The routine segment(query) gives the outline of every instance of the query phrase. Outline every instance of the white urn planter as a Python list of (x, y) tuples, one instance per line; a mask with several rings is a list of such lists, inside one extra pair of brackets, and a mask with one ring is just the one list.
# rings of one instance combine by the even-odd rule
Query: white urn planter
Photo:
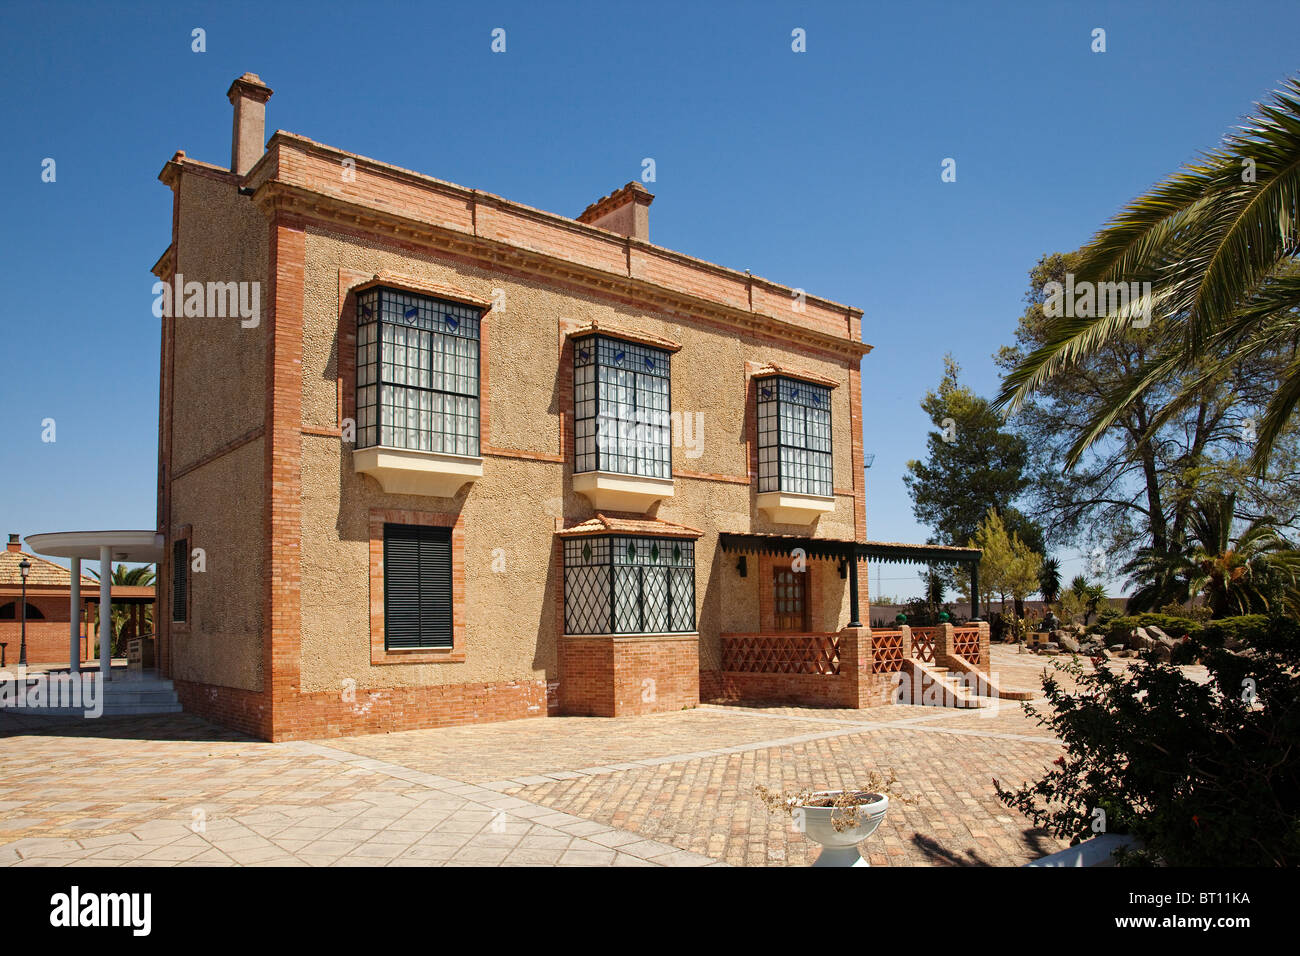
[[(826, 802), (826, 806), (816, 806), (803, 803), (796, 809), (803, 814), (804, 833), (807, 838), (823, 846), (823, 850), (812, 865), (816, 867), (865, 867), (870, 865), (858, 852), (857, 845), (874, 833), (884, 818), (889, 806), (887, 795), (867, 792), (860, 793), (864, 801), (856, 805), (857, 818), (855, 825), (844, 827), (852, 812), (851, 808), (836, 808), (830, 805), (843, 791), (828, 791), (812, 794), (812, 802)], [(836, 819), (844, 829), (836, 829)]]

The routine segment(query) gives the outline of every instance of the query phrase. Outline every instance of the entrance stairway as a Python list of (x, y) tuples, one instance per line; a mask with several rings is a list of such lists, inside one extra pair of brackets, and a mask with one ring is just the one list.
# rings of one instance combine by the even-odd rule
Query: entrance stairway
[[(132, 671), (115, 669), (110, 680), (105, 684), (102, 699), (102, 716), (131, 716), (180, 713), (182, 709), (171, 680), (161, 678), (153, 671)], [(83, 695), (80, 706), (19, 706), (12, 686), (0, 706), (7, 712), (35, 717), (86, 717), (89, 709), (85, 704), (89, 700), (100, 701), (99, 689), (102, 683), (99, 672), (83, 672)], [(36, 680), (46, 679), (44, 674), (28, 673), (25, 679), (29, 689)], [(66, 670), (52, 675), (55, 679), (69, 677)], [(55, 702), (46, 690), (47, 703)]]
[(961, 671), (955, 671), (946, 666), (914, 659), (905, 663), (901, 675), (903, 680), (895, 699), (897, 703), (925, 706), (960, 708), (964, 709), (990, 707), (996, 703), (997, 692), (990, 694), (987, 682)]

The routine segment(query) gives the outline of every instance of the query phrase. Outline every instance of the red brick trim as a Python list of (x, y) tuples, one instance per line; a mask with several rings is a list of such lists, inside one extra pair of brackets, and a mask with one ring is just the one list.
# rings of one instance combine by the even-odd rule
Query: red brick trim
[[(372, 665), (444, 663), (465, 662), (465, 543), (463, 515), (395, 509), (372, 508), (369, 513), (370, 648)], [(447, 650), (389, 650), (385, 648), (383, 533), (385, 522), (451, 528), (453, 604), (453, 647)]]
[[(607, 279), (630, 278), (605, 275), (595, 287), (581, 280), (587, 276), (530, 269), (525, 265), (535, 257), (521, 247), (505, 246), (518, 266), (504, 260), (498, 251), (488, 251), (485, 239), (471, 246), (470, 236), (437, 236), (426, 224), (402, 237), (385, 230), (376, 219), (376, 228), (368, 229), (312, 212), (283, 191), (277, 198), (268, 194), (267, 201), (299, 206), (295, 213), (300, 219), (325, 232), (361, 239), (374, 244), (453, 262), (530, 282), (542, 281), (552, 288), (609, 301), (701, 327), (713, 328), (734, 336), (738, 331), (762, 344), (786, 348), (795, 342), (803, 355), (843, 364), (859, 358), (871, 349), (842, 333), (833, 334), (793, 324), (757, 311), (732, 311), (730, 307), (701, 301), (679, 302), (665, 287), (644, 288), (635, 295), (621, 293), (607, 286)], [(483, 251), (477, 255), (472, 249), (482, 245)], [(811, 336), (824, 341), (808, 341)]]
[(564, 714), (612, 717), (673, 711), (699, 705), (699, 678), (698, 635), (629, 636), (607, 635), (562, 637), (559, 644), (561, 710)]
[(615, 325), (598, 320), (591, 320), (567, 331), (568, 337), (576, 340), (587, 336), (598, 335), (633, 343), (645, 345), (673, 353), (679, 352), (683, 346), (676, 341), (632, 327)]
[(335, 361), (338, 379), (337, 390), (338, 418), (336, 424), (340, 429), (340, 438), (343, 419), (352, 419), (355, 427), (356, 335), (356, 296), (355, 287), (361, 285), (368, 277), (365, 272), (340, 268), (338, 277), (339, 287), (338, 303), (339, 317), (337, 328)]
[(174, 481), (199, 469), (213, 462), (261, 437), (264, 433), (264, 425), (258, 425), (236, 438), (224, 444), (217, 449), (201, 457), (190, 464), (176, 470), (171, 476)]
[(482, 453), (484, 457), (497, 457), (518, 459), (552, 463), (563, 463), (564, 459), (558, 454), (524, 451), (526, 450), (499, 448), (484, 448)]
[(300, 691), (301, 653), (301, 548), (302, 358), (305, 269), (305, 223), (276, 210), (269, 223), (270, 275), (271, 287), (268, 332), (265, 463), (267, 489), (264, 615), (264, 668), (263, 691), (270, 714), (271, 737), (275, 740), (282, 731), (283, 719)]
[(742, 477), (716, 473), (708, 473), (674, 469), (673, 478), (679, 477), (706, 481), (747, 485), (751, 484), (751, 479), (747, 477)]
[(271, 710), (267, 697), (263, 692), (189, 681), (173, 678), (173, 686), (184, 711), (261, 739), (274, 739)]

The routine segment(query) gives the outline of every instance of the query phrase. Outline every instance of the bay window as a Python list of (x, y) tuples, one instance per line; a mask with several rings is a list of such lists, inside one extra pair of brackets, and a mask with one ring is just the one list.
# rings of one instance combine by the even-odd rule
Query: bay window
[(564, 604), (566, 634), (654, 634), (687, 633), (695, 631), (695, 593), (694, 540), (618, 535), (602, 535), (569, 538), (564, 541)]
[(375, 286), (357, 295), (356, 430), (358, 448), (378, 447), (470, 457), (480, 455), (480, 309), (411, 292)]
[(758, 461), (759, 492), (777, 492), (824, 497), (832, 496), (832, 441), (830, 399), (831, 391), (828, 387), (786, 377), (774, 376), (757, 381)]

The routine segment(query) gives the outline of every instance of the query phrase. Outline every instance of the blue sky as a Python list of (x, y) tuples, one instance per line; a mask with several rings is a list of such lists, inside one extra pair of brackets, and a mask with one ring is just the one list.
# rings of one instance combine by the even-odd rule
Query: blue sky
[[(265, 2), (167, 5), (4, 4), (0, 11), (3, 228), (0, 245), (11, 286), (4, 326), (0, 532), (154, 526), (159, 322), (153, 317), (150, 267), (170, 240), (170, 193), (155, 177), (175, 149), (225, 166), (229, 158), (229, 82), (244, 71), (257, 72), (274, 90), (267, 125), (569, 216), (640, 173), (644, 156), (657, 161), (650, 234), (654, 242), (864, 308), (865, 339), (876, 348), (864, 364), (870, 538), (925, 541), (901, 480), (907, 460), (923, 454), (927, 425), (918, 401), (939, 380), (944, 352), (956, 355), (968, 383), (986, 395), (997, 387), (991, 353), (1012, 337), (1031, 267), (1041, 253), (1079, 247), (1122, 204), (1218, 138), (1299, 65), (1300, 5), (1293, 2), (838, 4), (320, 3), (307, 8)], [(884, 569), (883, 591), (912, 591), (910, 571)], [(495, 27), (506, 29), (507, 53), (489, 51)], [(1091, 31), (1105, 28), (1107, 52), (1091, 53)], [(956, 159), (957, 182), (940, 182), (941, 162)], [(191, 52), (191, 30), (206, 30), (206, 53)], [(795, 27), (806, 30), (807, 53), (790, 51)], [(57, 181), (41, 182), (45, 157), (56, 160)], [(46, 418), (56, 420), (56, 442), (41, 441)], [(1084, 560), (1067, 554), (1066, 575), (1083, 569)]]

